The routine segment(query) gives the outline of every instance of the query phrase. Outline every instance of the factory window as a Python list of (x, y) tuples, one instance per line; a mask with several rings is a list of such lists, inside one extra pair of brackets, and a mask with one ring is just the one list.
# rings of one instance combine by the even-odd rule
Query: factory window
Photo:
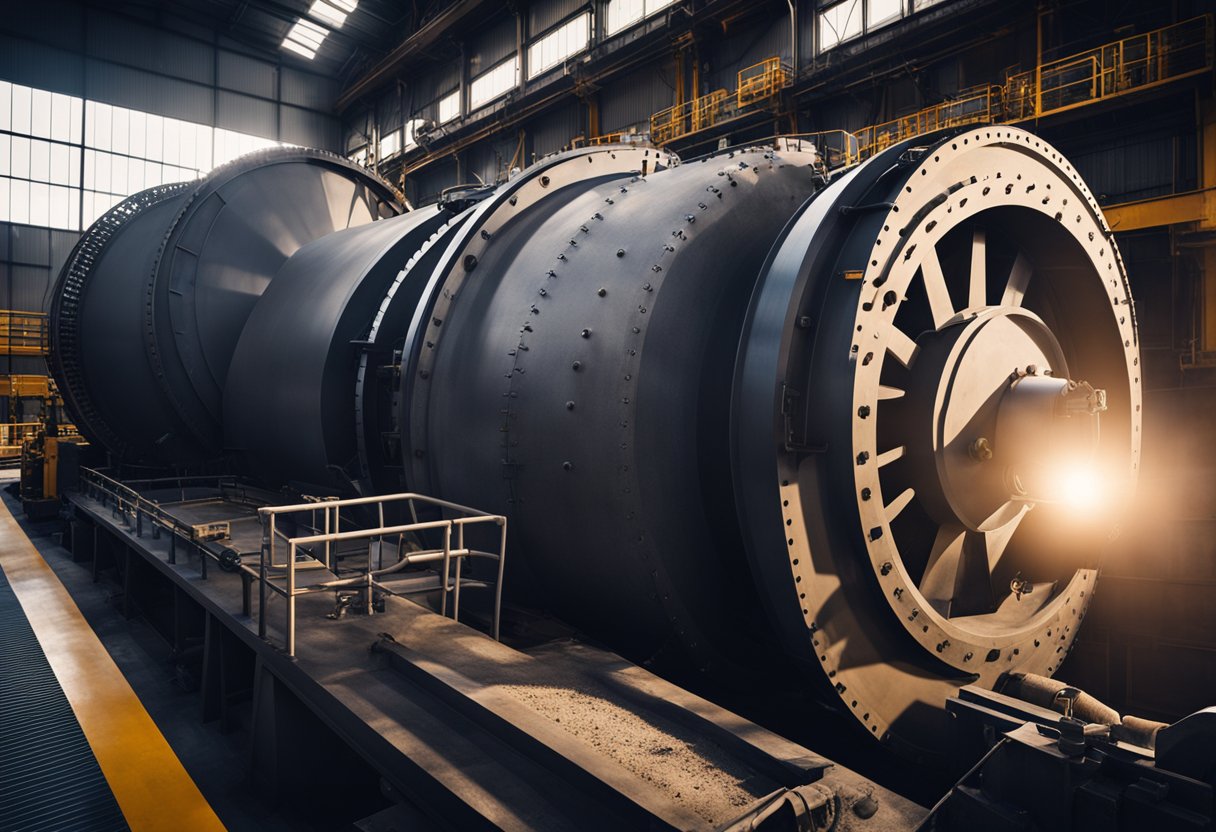
[(605, 28), (605, 35), (611, 36), (639, 22), (645, 18), (673, 4), (676, 0), (609, 0), (606, 7)]
[(867, 31), (872, 31), (880, 26), (895, 21), (903, 14), (903, 0), (867, 0)]
[(407, 150), (417, 145), (417, 132), (428, 122), (424, 119), (412, 119), (407, 121), (403, 128), (404, 140), (404, 146)]
[[(905, 0), (844, 0), (821, 9), (818, 18), (818, 51), (828, 50), (848, 40), (873, 31), (901, 18), (904, 14)], [(918, 5), (924, 0), (918, 0)]]
[(543, 35), (529, 46), (527, 55), (528, 67), (528, 77), (533, 78), (587, 48), (590, 35), (590, 13), (583, 13)]
[(512, 56), (496, 65), (472, 80), (469, 87), (470, 109), (475, 109), (503, 95), (515, 87), (519, 80), (519, 62), (517, 56)]
[(401, 147), (401, 135), (399, 130), (395, 130), (383, 136), (380, 140), (378, 148), (378, 160), (386, 159), (400, 151)]
[(97, 217), (129, 195), (153, 186), (195, 179), (213, 167), (252, 150), (279, 144), (273, 140), (154, 115), (0, 81), (0, 220), (77, 230), (92, 223)]
[(861, 34), (863, 30), (863, 12), (861, 0), (846, 0), (823, 10), (819, 15), (819, 47), (821, 51), (829, 49), (845, 41)]
[(458, 89), (448, 95), (440, 99), (438, 103), (438, 123), (444, 123), (456, 118), (460, 115), (460, 90)]

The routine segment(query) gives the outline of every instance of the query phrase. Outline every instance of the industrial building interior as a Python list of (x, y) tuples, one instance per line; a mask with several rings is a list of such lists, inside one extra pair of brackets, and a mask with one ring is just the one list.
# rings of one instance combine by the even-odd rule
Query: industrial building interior
[(1216, 2), (1169, 0), (46, 0), (5, 6), (0, 29), (0, 830), (926, 830), (1216, 830)]

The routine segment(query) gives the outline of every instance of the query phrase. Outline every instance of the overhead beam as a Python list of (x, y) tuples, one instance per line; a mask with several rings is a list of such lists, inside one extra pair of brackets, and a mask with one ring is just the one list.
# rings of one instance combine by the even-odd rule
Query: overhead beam
[(1103, 211), (1112, 230), (1119, 232), (1190, 223), (1198, 223), (1211, 226), (1216, 225), (1216, 186), (1184, 193), (1146, 199), (1104, 207)]
[(420, 28), (394, 49), (379, 63), (366, 74), (352, 83), (339, 97), (336, 103), (336, 108), (339, 114), (361, 97), (375, 90), (396, 72), (405, 66), (425, 49), (435, 43), (449, 29), (461, 21), (482, 5), (482, 0), (459, 0)]

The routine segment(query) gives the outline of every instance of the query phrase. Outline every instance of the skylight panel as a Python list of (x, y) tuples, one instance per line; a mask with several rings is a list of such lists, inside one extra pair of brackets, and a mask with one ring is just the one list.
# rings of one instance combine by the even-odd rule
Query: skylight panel
[(309, 11), (310, 16), (323, 21), (331, 25), (335, 28), (342, 28), (347, 18), (357, 7), (357, 0), (315, 0)]
[(282, 44), (283, 48), (301, 55), (310, 60), (314, 58), (317, 51), (328, 34), (329, 30), (308, 20), (300, 19), (292, 26)]

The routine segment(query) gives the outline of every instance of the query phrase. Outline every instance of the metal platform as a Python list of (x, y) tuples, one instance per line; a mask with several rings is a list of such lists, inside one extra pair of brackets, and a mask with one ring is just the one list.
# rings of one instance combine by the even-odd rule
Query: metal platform
[[(446, 827), (521, 829), (717, 829), (769, 818), (760, 828), (792, 828), (796, 817), (837, 818), (839, 828), (892, 829), (912, 828), (925, 810), (857, 775), (679, 688), (610, 653), (568, 640), (522, 652), (412, 601), (388, 594), (380, 614), (333, 617), (334, 597), (321, 593), (298, 596), (294, 659), (283, 650), (283, 598), (267, 606), (266, 639), (260, 638), (256, 606), (247, 606), (249, 578), (209, 565), (216, 544), (186, 545), (172, 533), (154, 537), (148, 524), (137, 528), (127, 515), (84, 494), (71, 494), (71, 546), (77, 560), (111, 557), (140, 560), (206, 611), (209, 636), (204, 659), (204, 711), (223, 716), (237, 697), (224, 680), (208, 678), (208, 669), (224, 665), (219, 644), (235, 642), (256, 657), (252, 689), (253, 782), (269, 794), (280, 795), (313, 782), (323, 789), (326, 775), (305, 765), (310, 737), (299, 730), (298, 703), (330, 729), (383, 779), (382, 790)], [(255, 507), (194, 489), (176, 504), (162, 499), (161, 507), (184, 525), (227, 520), (235, 538), (256, 531)], [(214, 638), (217, 623), (231, 638)]]

